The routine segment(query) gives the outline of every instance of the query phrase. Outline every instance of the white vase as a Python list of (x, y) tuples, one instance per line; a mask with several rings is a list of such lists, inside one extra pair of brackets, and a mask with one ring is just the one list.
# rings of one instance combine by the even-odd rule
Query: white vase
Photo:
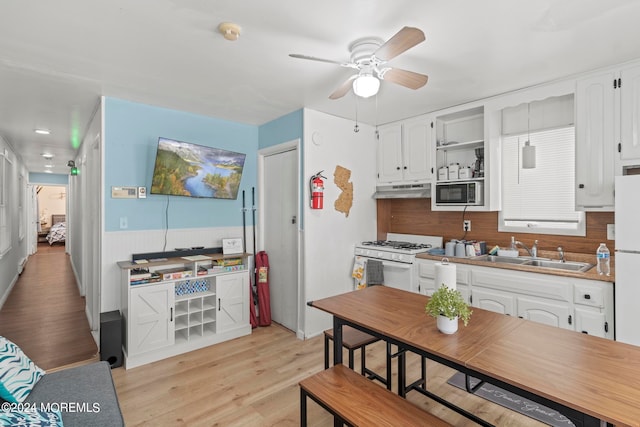
[(451, 334), (455, 333), (458, 329), (458, 318), (457, 316), (452, 320), (445, 316), (439, 315), (437, 318), (437, 326), (438, 330), (445, 334)]

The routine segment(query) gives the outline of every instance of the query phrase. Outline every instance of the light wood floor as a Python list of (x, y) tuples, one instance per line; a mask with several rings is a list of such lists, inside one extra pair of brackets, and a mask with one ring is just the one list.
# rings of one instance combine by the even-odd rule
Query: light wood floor
[[(299, 380), (323, 369), (323, 340), (320, 336), (304, 341), (298, 340), (292, 332), (276, 324), (254, 330), (252, 335), (129, 370), (118, 368), (112, 371), (124, 418), (128, 426), (295, 426), (299, 425)], [(430, 361), (427, 368), (429, 389), (498, 426), (542, 426), (543, 424), (455, 388), (445, 383), (455, 371)], [(411, 392), (407, 399), (456, 426), (472, 426), (477, 425), (416, 392)], [(367, 347), (367, 365), (384, 374), (384, 344), (380, 342)], [(333, 420), (321, 407), (308, 401), (309, 426), (333, 426)], [(419, 376), (419, 359), (409, 354), (408, 379)], [(368, 396), (353, 396), (354, 399), (366, 399)]]
[(23, 272), (14, 286), (11, 293), (0, 311), (0, 334), (14, 342), (40, 367), (46, 370), (90, 359), (95, 360), (98, 351), (85, 314), (85, 299), (80, 296), (68, 256), (64, 251), (64, 245), (50, 245), (46, 243), (39, 245), (37, 253), (30, 257)]

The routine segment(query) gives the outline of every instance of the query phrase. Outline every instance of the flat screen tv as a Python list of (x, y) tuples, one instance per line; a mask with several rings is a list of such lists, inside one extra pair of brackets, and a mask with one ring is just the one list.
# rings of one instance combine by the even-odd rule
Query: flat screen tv
[(204, 198), (236, 199), (240, 185), (246, 154), (159, 137), (154, 170), (152, 179), (151, 194), (162, 195), (171, 195)]

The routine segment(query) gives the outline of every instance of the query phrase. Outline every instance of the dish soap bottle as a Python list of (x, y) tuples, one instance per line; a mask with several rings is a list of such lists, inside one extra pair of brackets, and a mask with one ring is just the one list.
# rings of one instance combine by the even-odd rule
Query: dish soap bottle
[(598, 274), (603, 275), (610, 276), (610, 252), (605, 243), (600, 243), (596, 253), (597, 259), (597, 270)]

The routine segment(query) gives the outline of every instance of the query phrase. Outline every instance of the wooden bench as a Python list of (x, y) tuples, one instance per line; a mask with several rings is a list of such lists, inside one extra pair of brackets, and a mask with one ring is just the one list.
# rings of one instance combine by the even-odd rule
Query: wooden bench
[(376, 425), (399, 426), (451, 426), (451, 425), (384, 388), (370, 381), (343, 365), (336, 365), (300, 381), (301, 426), (307, 426), (307, 396), (332, 414), (337, 422), (354, 426), (371, 426)]

